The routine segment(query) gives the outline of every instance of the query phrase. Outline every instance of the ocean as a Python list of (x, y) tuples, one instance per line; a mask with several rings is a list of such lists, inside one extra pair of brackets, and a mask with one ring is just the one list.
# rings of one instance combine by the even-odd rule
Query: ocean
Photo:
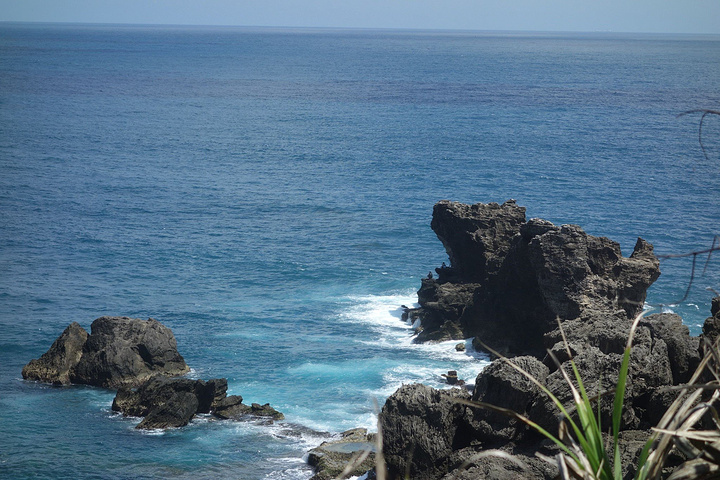
[[(720, 229), (720, 117), (707, 116), (703, 126), (704, 157), (698, 142), (699, 114), (676, 117), (685, 110), (720, 106), (720, 37), (661, 35), (120, 26), (0, 23), (0, 477), (11, 479), (308, 479), (312, 473), (302, 460), (306, 450), (353, 426), (375, 429), (377, 406), (403, 383), (421, 382), (442, 388), (441, 374), (452, 369), (471, 382), (488, 360), (479, 352), (455, 352), (455, 342), (415, 346), (410, 326), (400, 321), (401, 305), (413, 305), (421, 278), (448, 258), (429, 226), (434, 203), (444, 198), (474, 204), (516, 199), (530, 217), (581, 225), (588, 233), (617, 240), (627, 256), (639, 235), (654, 244), (658, 254), (678, 254), (709, 248)], [(219, 422), (201, 416), (182, 429), (144, 434), (133, 429), (139, 420), (112, 413), (112, 391), (85, 387), (54, 387), (21, 380), (22, 365), (41, 355), (72, 320), (87, 328), (99, 315), (154, 317), (172, 329), (194, 378), (227, 377), (230, 394), (241, 394), (246, 402), (269, 403), (287, 416), (272, 426), (251, 422)], [(679, 313), (693, 333), (698, 334), (720, 283), (720, 253), (711, 258), (698, 257), (695, 277), (686, 300), (692, 258), (663, 260), (661, 277), (649, 291), (648, 308)]]

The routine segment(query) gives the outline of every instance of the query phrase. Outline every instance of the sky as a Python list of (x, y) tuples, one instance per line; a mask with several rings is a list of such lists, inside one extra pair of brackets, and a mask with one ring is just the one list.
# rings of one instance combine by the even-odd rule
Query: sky
[(0, 0), (0, 21), (201, 25), (228, 25), (249, 26), (418, 29), (608, 32), (693, 33), (720, 34), (720, 0)]

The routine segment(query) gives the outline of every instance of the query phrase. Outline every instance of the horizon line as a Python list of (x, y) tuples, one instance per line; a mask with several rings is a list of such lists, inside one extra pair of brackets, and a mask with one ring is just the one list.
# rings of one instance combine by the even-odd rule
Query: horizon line
[(591, 31), (569, 30), (545, 30), (479, 29), (444, 28), (416, 27), (362, 27), (340, 26), (317, 26), (243, 25), (219, 24), (148, 23), (138, 22), (129, 23), (115, 22), (50, 21), (0, 20), (0, 25), (10, 24), (23, 25), (53, 25), (76, 26), (103, 26), (126, 27), (157, 27), (180, 28), (207, 28), (248, 29), (307, 30), (358, 31), (417, 32), (458, 33), (533, 34), (581, 34), (604, 35), (671, 35), (693, 37), (720, 37), (720, 33), (676, 32), (642, 31), (633, 31), (595, 30)]

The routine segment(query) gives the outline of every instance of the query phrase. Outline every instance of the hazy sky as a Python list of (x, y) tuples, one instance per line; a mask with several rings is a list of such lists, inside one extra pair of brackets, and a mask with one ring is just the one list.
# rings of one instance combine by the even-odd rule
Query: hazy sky
[(720, 33), (720, 0), (221, 0), (0, 0), (0, 21), (174, 24), (329, 27), (449, 29), (494, 30), (581, 31), (692, 33)]

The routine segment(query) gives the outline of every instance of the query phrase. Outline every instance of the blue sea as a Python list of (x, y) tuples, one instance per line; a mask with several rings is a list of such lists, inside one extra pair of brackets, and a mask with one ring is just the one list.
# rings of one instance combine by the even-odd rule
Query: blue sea
[[(515, 198), (531, 217), (578, 224), (591, 234), (615, 239), (628, 256), (638, 235), (653, 243), (658, 254), (678, 254), (709, 248), (720, 231), (720, 117), (706, 116), (702, 132), (707, 158), (698, 143), (699, 114), (676, 116), (693, 108), (720, 108), (720, 37), (613, 34), (565, 34), (17, 24), (0, 24), (0, 477), (16, 479), (308, 479), (312, 473), (302, 459), (307, 450), (349, 427), (375, 427), (377, 406), (403, 383), (422, 382), (442, 388), (441, 373), (453, 369), (470, 382), (488, 361), (480, 352), (455, 352), (455, 342), (413, 345), (411, 327), (400, 320), (401, 306), (414, 304), (421, 278), (448, 258), (429, 225), (434, 203), (441, 199), (488, 203)], [(139, 420), (112, 413), (112, 391), (83, 387), (54, 387), (21, 380), (22, 365), (41, 355), (72, 320), (86, 327), (101, 315), (154, 317), (172, 329), (194, 378), (228, 377), (229, 392), (285, 412), (286, 420), (270, 426), (252, 422), (219, 422), (200, 416), (184, 429), (146, 433), (133, 430)], [(684, 302), (692, 267), (692, 257), (662, 261), (662, 275), (649, 292), (648, 307), (679, 313), (696, 335), (720, 286), (720, 255), (698, 257), (694, 281)]]

